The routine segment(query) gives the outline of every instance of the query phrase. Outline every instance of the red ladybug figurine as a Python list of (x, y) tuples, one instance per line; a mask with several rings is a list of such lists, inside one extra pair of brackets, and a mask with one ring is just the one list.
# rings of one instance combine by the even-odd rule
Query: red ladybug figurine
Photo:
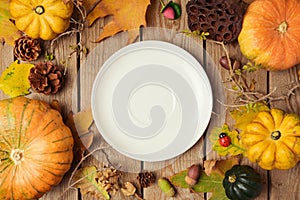
[(220, 145), (224, 147), (228, 147), (231, 143), (231, 139), (230, 138), (227, 134), (222, 132), (222, 133), (219, 134), (219, 141)]

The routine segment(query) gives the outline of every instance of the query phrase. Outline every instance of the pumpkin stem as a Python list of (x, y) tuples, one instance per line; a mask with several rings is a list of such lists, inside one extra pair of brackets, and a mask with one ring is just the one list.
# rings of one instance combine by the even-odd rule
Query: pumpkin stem
[(236, 180), (236, 176), (234, 175), (230, 175), (228, 178), (228, 179), (230, 183), (234, 183)]
[(278, 140), (281, 136), (281, 132), (279, 131), (273, 131), (271, 134), (271, 139), (276, 140)]
[(45, 11), (43, 6), (40, 5), (35, 8), (35, 12), (40, 15), (44, 13)]
[(24, 150), (17, 149), (13, 149), (10, 156), (11, 160), (14, 161), (15, 165), (19, 165), (24, 159)]
[(284, 21), (278, 26), (277, 31), (280, 31), (278, 32), (283, 33), (287, 32), (288, 25), (286, 21)]

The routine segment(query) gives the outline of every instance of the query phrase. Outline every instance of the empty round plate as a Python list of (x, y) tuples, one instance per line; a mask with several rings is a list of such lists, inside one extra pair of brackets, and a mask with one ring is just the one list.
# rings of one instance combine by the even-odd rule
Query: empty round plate
[(114, 149), (125, 155), (134, 159), (145, 161), (160, 161), (173, 158), (183, 153), (194, 145), (200, 138), (203, 134), (209, 122), (212, 109), (212, 93), (209, 80), (201, 65), (193, 56), (183, 49), (175, 45), (160, 41), (143, 41), (126, 46), (115, 53), (104, 63), (97, 75), (93, 85), (91, 100), (92, 110), (93, 115), (96, 126), (103, 137)]

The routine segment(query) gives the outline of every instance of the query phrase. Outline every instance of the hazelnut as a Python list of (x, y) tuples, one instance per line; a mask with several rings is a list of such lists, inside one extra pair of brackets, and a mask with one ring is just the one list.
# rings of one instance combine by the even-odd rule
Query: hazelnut
[[(227, 57), (228, 56), (222, 56), (219, 60), (220, 65), (224, 68), (228, 70), (230, 69), (229, 64)], [(231, 58), (230, 59), (231, 65), (233, 70), (236, 70), (240, 68), (241, 67), (241, 63), (235, 59)]]
[(200, 178), (201, 172), (200, 165), (198, 164), (194, 164), (188, 168), (188, 172), (186, 177), (185, 178), (185, 182), (189, 185), (193, 186), (194, 185), (198, 182), (199, 176)]

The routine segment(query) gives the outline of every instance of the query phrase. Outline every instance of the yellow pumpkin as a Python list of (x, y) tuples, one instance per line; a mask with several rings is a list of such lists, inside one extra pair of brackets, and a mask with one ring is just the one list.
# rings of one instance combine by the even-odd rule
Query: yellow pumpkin
[(241, 51), (247, 58), (264, 67), (269, 70), (284, 70), (294, 66), (300, 62), (300, 1), (298, 0), (255, 0), (248, 7), (243, 19), (242, 28), (238, 38)]
[(40, 38), (44, 40), (51, 40), (59, 34), (65, 31), (69, 26), (70, 22), (70, 18), (72, 14), (73, 10), (73, 5), (72, 1), (65, 3), (61, 0), (11, 0), (10, 3), (9, 8), (11, 16), (14, 18), (15, 22), (17, 28), (25, 33), (32, 38)]
[(241, 134), (241, 141), (243, 145), (247, 150), (246, 155), (251, 162), (256, 162), (263, 168), (269, 170), (277, 168), (278, 169), (288, 169), (294, 167), (300, 159), (300, 117), (295, 114), (288, 114), (283, 111), (279, 109), (274, 108), (269, 111), (263, 111), (259, 112), (255, 118), (248, 124)]
[(72, 135), (69, 128), (63, 124), (62, 118), (59, 112), (53, 109), (43, 101), (29, 99), (24, 97), (17, 97), (0, 101), (0, 199), (4, 200), (19, 199), (17, 200), (35, 199), (40, 197), (61, 181), (64, 175), (70, 168), (73, 157), (73, 147), (74, 143)]

